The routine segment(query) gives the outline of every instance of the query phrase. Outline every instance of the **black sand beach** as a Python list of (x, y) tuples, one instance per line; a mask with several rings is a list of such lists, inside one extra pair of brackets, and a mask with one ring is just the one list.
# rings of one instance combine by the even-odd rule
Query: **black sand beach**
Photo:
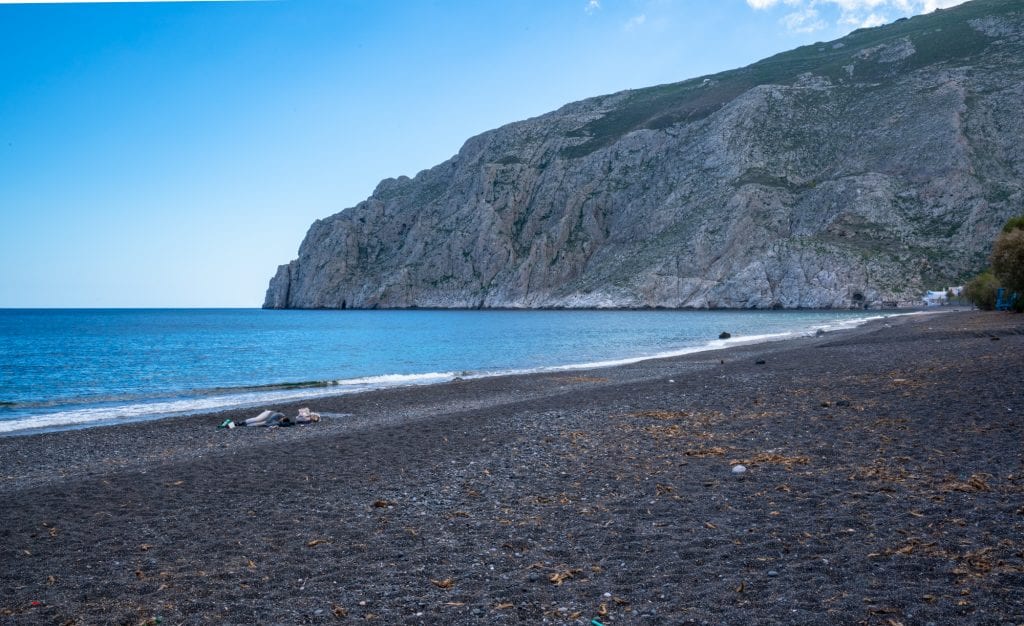
[[(357, 623), (752, 624), (1023, 624), (1024, 613), (1024, 315), (960, 312), (895, 318), (849, 331), (599, 370), (475, 380), (310, 401), (314, 411), (351, 414), (295, 428), (215, 430), (224, 417), (251, 416), (253, 411), (0, 439), (0, 624)], [(732, 474), (735, 462), (747, 466), (746, 474)]]

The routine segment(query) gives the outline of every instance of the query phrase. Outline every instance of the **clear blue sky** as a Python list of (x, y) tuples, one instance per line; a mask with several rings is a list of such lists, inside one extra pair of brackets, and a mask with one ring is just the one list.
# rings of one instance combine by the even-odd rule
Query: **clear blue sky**
[(534, 116), (585, 97), (679, 80), (740, 66), (798, 45), (836, 38), (857, 27), (957, 3), (961, 0), (449, 0), (312, 0), (75, 4), (21, 4), (0, 0), (0, 307), (136, 307), (259, 306), (276, 265), (290, 261), (311, 222), (363, 201), (382, 178), (413, 174), (451, 157), (468, 137), (503, 124)]

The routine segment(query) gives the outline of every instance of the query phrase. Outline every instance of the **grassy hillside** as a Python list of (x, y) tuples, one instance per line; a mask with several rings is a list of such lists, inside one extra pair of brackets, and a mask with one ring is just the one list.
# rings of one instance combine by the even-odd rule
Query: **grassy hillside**
[[(906, 19), (881, 27), (858, 30), (837, 41), (804, 46), (763, 60), (744, 68), (680, 82), (632, 91), (623, 105), (576, 131), (575, 135), (589, 138), (586, 142), (562, 151), (565, 158), (578, 158), (610, 145), (629, 132), (643, 128), (664, 128), (680, 122), (695, 121), (711, 114), (739, 95), (760, 84), (791, 84), (802, 74), (809, 72), (839, 82), (859, 83), (883, 81), (895, 73), (900, 74), (937, 63), (960, 63), (984, 51), (992, 39), (970, 26), (969, 20), (1024, 10), (1023, 0), (975, 0), (954, 8)], [(856, 57), (859, 53), (877, 46), (897, 42), (907, 37), (917, 51), (905, 59), (892, 63), (883, 63)], [(857, 70), (852, 77), (846, 68), (856, 60)]]

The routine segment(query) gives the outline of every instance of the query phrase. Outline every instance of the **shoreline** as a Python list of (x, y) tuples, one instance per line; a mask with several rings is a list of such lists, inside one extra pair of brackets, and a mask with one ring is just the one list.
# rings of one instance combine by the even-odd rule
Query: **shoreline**
[[(1024, 621), (1024, 449), (1024, 400), (1018, 378), (1024, 367), (1024, 315), (967, 312), (883, 320), (846, 331), (589, 371), (510, 376), (377, 391), (307, 404), (330, 417), (316, 425), (287, 428), (215, 430), (220, 421), (246, 410), (0, 439), (0, 561), (0, 624), (129, 622), (328, 623), (374, 619), (382, 623), (680, 624), (685, 623), (1019, 623)], [(748, 468), (741, 476), (730, 471), (739, 462)]]
[[(182, 397), (174, 396), (141, 399), (135, 404), (125, 404), (123, 410), (148, 411), (144, 413), (96, 418), (95, 412), (104, 409), (94, 406), (36, 415), (29, 418), (0, 421), (0, 438), (29, 436), (37, 434), (98, 428), (254, 408), (277, 404), (307, 403), (330, 397), (345, 396), (402, 387), (446, 384), (455, 379), (474, 380), (487, 378), (609, 368), (652, 360), (671, 358), (711, 351), (790, 340), (812, 335), (820, 328), (832, 333), (859, 327), (874, 321), (911, 315), (949, 313), (965, 310), (957, 306), (938, 310), (920, 309), (902, 311), (898, 309), (864, 312), (866, 316), (813, 325), (804, 330), (735, 337), (726, 340), (709, 339), (702, 343), (647, 355), (633, 356), (594, 361), (489, 371), (469, 370), (404, 374), (378, 374), (347, 379), (282, 383), (209, 390)], [(34, 419), (33, 425), (19, 426), (24, 419)], [(242, 399), (244, 395), (263, 394), (260, 398)], [(154, 407), (167, 407), (150, 413)]]
[[(773, 353), (866, 334), (887, 324), (887, 318), (878, 318), (822, 335), (808, 333), (773, 341), (763, 341), (684, 353), (679, 355), (641, 358), (623, 364), (599, 368), (500, 374), (421, 385), (406, 385), (269, 403), (110, 423), (104, 425), (49, 429), (30, 429), (0, 434), (0, 493), (5, 480), (13, 477), (3, 461), (21, 455), (21, 465), (30, 465), (29, 457), (39, 458), (55, 446), (63, 451), (56, 462), (31, 465), (30, 476), (53, 475), (55, 466), (64, 478), (69, 467), (91, 468), (92, 449), (104, 449), (127, 438), (139, 447), (134, 457), (105, 459), (104, 463), (121, 468), (142, 467), (157, 458), (192, 455), (214, 443), (209, 431), (243, 434), (242, 445), (263, 444), (263, 440), (254, 434), (268, 431), (260, 428), (215, 429), (227, 418), (239, 422), (267, 408), (292, 415), (305, 406), (325, 416), (318, 425), (271, 429), (272, 438), (293, 441), (393, 426), (411, 421), (428, 420), (432, 414), (462, 410), (483, 410), (519, 402), (520, 394), (531, 400), (555, 401), (578, 386), (601, 386), (642, 382), (659, 376), (674, 380), (668, 372), (702, 372), (727, 359), (743, 358), (753, 362)], [(897, 323), (955, 311), (925, 311), (894, 316)], [(146, 440), (153, 435), (165, 451), (153, 452)], [(452, 400), (452, 392), (472, 398), (463, 404)], [(167, 444), (167, 437), (179, 438), (177, 444)]]

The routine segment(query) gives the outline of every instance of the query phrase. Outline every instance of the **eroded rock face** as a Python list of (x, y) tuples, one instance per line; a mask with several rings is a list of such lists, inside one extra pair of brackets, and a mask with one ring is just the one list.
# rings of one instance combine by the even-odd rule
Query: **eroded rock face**
[(383, 180), (368, 201), (312, 224), (295, 261), (281, 266), (269, 285), (265, 308), (462, 307), (716, 307), (769, 308), (874, 306), (915, 300), (924, 289), (955, 283), (985, 265), (991, 242), (1004, 220), (1024, 209), (1024, 10), (1016, 0), (978, 0), (960, 7), (855, 33), (838, 42), (804, 47), (734, 72), (572, 103), (550, 114), (499, 128), (470, 139), (455, 157), (414, 177)]

